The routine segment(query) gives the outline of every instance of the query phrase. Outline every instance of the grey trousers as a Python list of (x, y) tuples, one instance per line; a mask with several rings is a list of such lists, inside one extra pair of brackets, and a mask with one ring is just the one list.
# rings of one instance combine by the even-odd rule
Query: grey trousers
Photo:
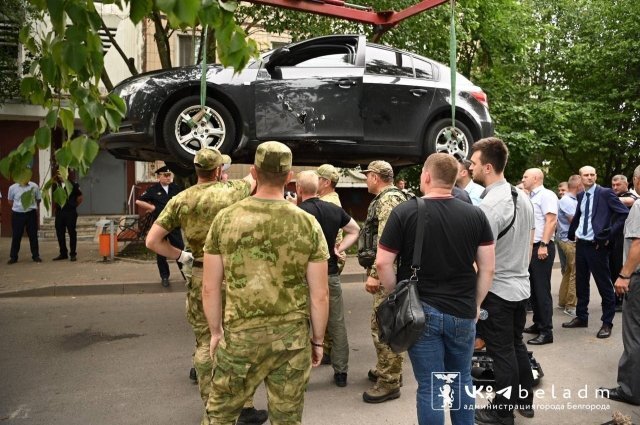
[(345, 373), (348, 371), (349, 349), (344, 313), (344, 309), (341, 284), (339, 274), (329, 275), (329, 313), (327, 329), (332, 339), (331, 362), (336, 373)]
[(623, 309), (622, 318), (622, 338), (624, 350), (619, 362), (617, 382), (625, 394), (633, 402), (640, 404), (640, 373), (637, 372), (640, 370), (640, 274), (637, 273), (632, 275), (630, 283), (630, 289), (626, 296)]

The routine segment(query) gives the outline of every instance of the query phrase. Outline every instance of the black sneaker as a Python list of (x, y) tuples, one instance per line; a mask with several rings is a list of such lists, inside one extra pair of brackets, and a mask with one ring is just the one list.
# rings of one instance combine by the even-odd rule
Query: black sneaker
[(63, 255), (61, 254), (51, 260), (53, 261), (57, 261), (64, 260), (68, 259), (68, 257), (67, 255)]
[(346, 387), (347, 383), (347, 373), (334, 373), (334, 379), (336, 386), (341, 387)]
[(195, 368), (191, 368), (189, 373), (189, 377), (192, 382), (197, 383), (197, 374)]
[(239, 417), (235, 425), (244, 425), (255, 424), (260, 425), (267, 421), (268, 417), (268, 414), (266, 410), (259, 410), (253, 407), (249, 408), (243, 408)]
[(166, 287), (170, 287), (169, 278), (161, 278), (161, 285), (166, 288)]
[(488, 408), (475, 409), (475, 421), (476, 425), (514, 425), (514, 420), (513, 413), (509, 411), (508, 415), (504, 416), (499, 415), (498, 410), (492, 409), (490, 407)]

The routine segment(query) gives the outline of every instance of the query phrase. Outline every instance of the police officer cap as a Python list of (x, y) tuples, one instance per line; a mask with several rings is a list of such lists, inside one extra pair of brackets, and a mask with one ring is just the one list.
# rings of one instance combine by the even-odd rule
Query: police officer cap
[(316, 170), (316, 174), (320, 177), (324, 178), (333, 182), (336, 183), (339, 181), (340, 177), (339, 173), (335, 167), (329, 164), (323, 164)]
[(389, 178), (393, 178), (394, 174), (393, 169), (389, 163), (385, 161), (378, 160), (376, 161), (372, 161), (366, 169), (361, 172), (364, 173), (373, 172), (383, 177)]
[(168, 166), (167, 167), (166, 165), (159, 168), (155, 171), (155, 174), (159, 174), (168, 172), (170, 173), (171, 171)]
[(197, 152), (194, 158), (194, 164), (197, 169), (208, 170), (212, 170), (222, 165), (223, 163), (223, 156), (217, 149), (211, 148), (203, 148)]
[(269, 141), (263, 143), (258, 146), (255, 156), (254, 165), (262, 171), (276, 173), (282, 173), (290, 171), (292, 166), (292, 152), (287, 146), (279, 142), (273, 141)]

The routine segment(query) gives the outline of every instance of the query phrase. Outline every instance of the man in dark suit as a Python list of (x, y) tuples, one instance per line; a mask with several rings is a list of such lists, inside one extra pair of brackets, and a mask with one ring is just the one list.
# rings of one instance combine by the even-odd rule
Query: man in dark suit
[(599, 293), (602, 299), (602, 326), (597, 334), (597, 338), (608, 338), (611, 334), (612, 323), (615, 313), (615, 298), (609, 270), (609, 257), (612, 241), (621, 230), (628, 215), (628, 209), (620, 201), (611, 189), (601, 187), (595, 183), (597, 177), (596, 170), (590, 166), (583, 166), (579, 172), (585, 190), (577, 196), (578, 207), (570, 226), (568, 235), (569, 239), (576, 241), (576, 290), (578, 301), (576, 311), (577, 317), (561, 326), (565, 328), (588, 327), (589, 281), (591, 273), (594, 277)]
[[(153, 215), (154, 220), (156, 220), (170, 199), (183, 190), (171, 180), (173, 175), (170, 169), (166, 165), (157, 169), (155, 173), (159, 182), (151, 186), (144, 192), (136, 202), (138, 207), (148, 211)], [(162, 287), (169, 287), (170, 269), (166, 257), (157, 254), (156, 258), (161, 280)], [(184, 250), (184, 243), (182, 237), (180, 228), (176, 228), (166, 236), (171, 245), (181, 250)], [(179, 269), (182, 267), (181, 263), (177, 262)]]

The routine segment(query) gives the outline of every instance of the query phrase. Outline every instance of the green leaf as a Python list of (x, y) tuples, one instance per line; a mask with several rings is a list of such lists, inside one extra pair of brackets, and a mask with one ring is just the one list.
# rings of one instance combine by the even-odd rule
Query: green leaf
[(230, 0), (224, 1), (226, 0), (219, 0), (219, 4), (221, 8), (229, 12), (235, 12), (238, 6), (237, 2)]
[[(32, 171), (30, 168), (24, 167), (18, 170), (14, 170), (12, 173), (12, 177), (15, 181), (19, 183), (24, 184), (30, 181), (32, 176)], [(29, 206), (29, 203), (25, 204)]]
[(64, 44), (62, 51), (64, 52), (62, 54), (64, 62), (73, 70), (78, 73), (82, 71), (86, 64), (88, 56), (86, 47), (78, 43), (68, 42)]
[(141, 21), (146, 15), (150, 13), (153, 5), (151, 0), (131, 0), (130, 5), (130, 17), (134, 24), (136, 24)]
[(94, 139), (88, 138), (86, 141), (85, 146), (84, 159), (87, 164), (91, 164), (97, 156), (99, 152), (99, 145)]
[[(35, 201), (35, 189), (32, 189), (25, 192), (21, 195), (21, 203), (23, 208), (25, 209), (31, 206)], [(27, 180), (21, 179), (20, 180), (16, 179), (17, 180), (21, 182), (26, 182), (30, 181), (31, 177), (31, 171), (30, 169), (26, 170), (29, 171), (29, 176)]]
[(39, 149), (45, 149), (49, 147), (51, 143), (51, 131), (49, 127), (45, 126), (44, 127), (40, 127), (36, 130), (35, 135), (36, 144)]
[(82, 7), (74, 2), (68, 2), (66, 5), (66, 11), (69, 16), (74, 24), (86, 28), (89, 22), (88, 20), (87, 11), (86, 7)]
[(64, 206), (66, 204), (67, 200), (67, 194), (62, 186), (58, 186), (53, 193), (53, 200), (56, 204), (60, 206)]
[(52, 129), (55, 128), (57, 121), (57, 109), (53, 109), (48, 112), (46, 117), (45, 120), (47, 126)]
[(10, 156), (6, 156), (0, 160), (0, 172), (6, 179), (10, 179), (10, 175), (9, 170), (10, 168), (11, 158)]
[(65, 24), (64, 19), (64, 0), (47, 0), (47, 8), (49, 12), (50, 19), (55, 31), (59, 33), (63, 33)]
[(85, 144), (85, 136), (81, 136), (79, 137), (71, 140), (70, 144), (70, 148), (71, 152), (76, 159), (81, 160), (83, 156), (85, 148), (84, 146)]
[(65, 146), (59, 149), (55, 152), (55, 157), (58, 164), (64, 167), (68, 167), (71, 162), (73, 158), (73, 156), (69, 148)]
[(105, 112), (105, 117), (107, 121), (110, 130), (114, 132), (118, 130), (121, 122), (122, 117), (121, 116), (118, 112), (110, 108), (108, 108)]
[(126, 105), (123, 99), (116, 95), (112, 93), (108, 95), (108, 98), (111, 102), (117, 109), (117, 110), (121, 115), (121, 117), (124, 117), (126, 113)]
[(156, 5), (160, 10), (165, 12), (168, 13), (173, 13), (174, 8), (176, 4), (177, 0), (156, 0)]
[(59, 111), (59, 115), (63, 128), (66, 130), (68, 138), (73, 132), (74, 130), (74, 116), (73, 112), (65, 108), (61, 108)]
[(101, 104), (97, 103), (99, 102), (89, 101), (84, 106), (89, 114), (93, 119), (97, 119), (103, 115), (104, 113), (104, 108)]
[(200, 8), (200, 0), (181, 0), (175, 3), (174, 11), (177, 17), (184, 23), (191, 25), (195, 23), (198, 12)]
[(86, 131), (90, 133), (94, 132), (96, 129), (96, 122), (91, 116), (88, 111), (84, 107), (80, 107), (78, 111), (79, 116)]

